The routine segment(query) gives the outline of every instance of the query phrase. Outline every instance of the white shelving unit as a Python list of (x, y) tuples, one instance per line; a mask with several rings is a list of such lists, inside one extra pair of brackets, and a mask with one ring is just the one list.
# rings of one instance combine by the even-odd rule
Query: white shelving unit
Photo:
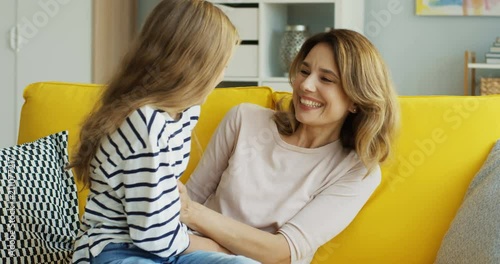
[(468, 68), (483, 69), (500, 69), (500, 64), (496, 64), (478, 63), (468, 63)]
[(280, 42), (286, 26), (299, 24), (308, 26), (309, 36), (324, 31), (326, 27), (351, 29), (363, 33), (364, 25), (364, 0), (243, 0), (214, 0), (213, 3), (220, 5), (238, 29), (243, 41), (236, 51), (229, 65), (224, 82), (232, 86), (248, 86), (252, 85), (269, 86), (275, 90), (292, 91), (287, 79), (280, 65), (279, 52)]
[(476, 63), (476, 56), (475, 52), (465, 51), (464, 60), (464, 95), (475, 95), (476, 91), (475, 87), (476, 85), (476, 69), (496, 69), (500, 70), (500, 64), (498, 64)]

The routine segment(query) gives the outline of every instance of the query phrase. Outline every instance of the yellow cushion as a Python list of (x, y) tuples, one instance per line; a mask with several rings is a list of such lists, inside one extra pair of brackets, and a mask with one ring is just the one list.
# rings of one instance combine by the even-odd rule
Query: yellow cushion
[(496, 140), (500, 139), (500, 96), (475, 97), (443, 96), (399, 97), (402, 114), (402, 127), (390, 161), (382, 165), (383, 180), (380, 186), (361, 212), (347, 229), (317, 252), (315, 263), (369, 263), (373, 264), (406, 263), (433, 263), (443, 237), (446, 232), (460, 205), (468, 185), (485, 160)]
[[(75, 146), (78, 141), (81, 123), (93, 108), (102, 89), (100, 85), (48, 82), (46, 83), (37, 83), (29, 85), (25, 90), (23, 95), (25, 100), (21, 114), (20, 126), (18, 138), (18, 143), (23, 143), (30, 142), (42, 137), (65, 130), (69, 130), (68, 141), (68, 151), (71, 157)], [(82, 214), (88, 193), (88, 189), (83, 189), (81, 185), (77, 182), (79, 205), (79, 213)]]

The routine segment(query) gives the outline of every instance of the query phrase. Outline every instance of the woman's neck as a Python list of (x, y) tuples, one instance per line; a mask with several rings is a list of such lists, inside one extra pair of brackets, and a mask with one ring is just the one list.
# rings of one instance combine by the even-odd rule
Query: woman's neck
[(291, 135), (283, 138), (287, 143), (293, 145), (304, 148), (318, 148), (326, 145), (335, 141), (339, 139), (340, 133), (340, 128), (336, 129), (328, 129), (317, 127), (310, 127), (302, 125)]

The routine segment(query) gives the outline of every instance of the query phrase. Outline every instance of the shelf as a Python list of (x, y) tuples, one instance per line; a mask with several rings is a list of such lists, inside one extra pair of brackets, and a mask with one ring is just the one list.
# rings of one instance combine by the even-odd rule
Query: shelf
[[(310, 36), (320, 32), (324, 32), (326, 28), (344, 28), (363, 33), (364, 23), (365, 0), (207, 0), (218, 5), (228, 16), (238, 30), (242, 39), (247, 42), (237, 47), (230, 61), (226, 71), (225, 77), (219, 87), (233, 85), (243, 86), (248, 85), (270, 85), (278, 89), (290, 91), (291, 87), (280, 62), (279, 50), (281, 45), (281, 41), (287, 25), (306, 25)], [(141, 12), (146, 17), (160, 0), (138, 1)]]
[(478, 63), (468, 63), (468, 68), (483, 69), (500, 69), (500, 64), (496, 64)]
[(464, 56), (464, 95), (476, 95), (476, 69), (500, 69), (500, 64), (476, 63), (476, 56), (475, 52), (469, 51), (466, 50)]
[(287, 25), (306, 25), (308, 29), (308, 35), (311, 36), (317, 33), (324, 32), (326, 28), (344, 28), (354, 30), (362, 33), (364, 25), (364, 0), (208, 0), (211, 2), (219, 4), (239, 31), (242, 40), (251, 41), (237, 47), (226, 71), (223, 85), (241, 85), (258, 83), (258, 85), (268, 85), (280, 89), (290, 91), (291, 87), (285, 74), (286, 70), (281, 66), (279, 53), (282, 39)]
[(349, 27), (340, 20), (338, 22), (339, 16), (335, 14), (344, 10), (337, 6), (334, 1), (315, 2), (295, 1), (266, 1), (266, 4), (260, 7), (260, 19), (261, 17), (260, 29), (261, 37), (258, 44), (262, 44), (260, 50), (260, 76), (284, 77), (284, 70), (280, 64), (279, 50), (284, 31), (287, 25), (306, 25), (308, 28), (308, 35), (311, 36), (317, 33), (324, 32), (326, 27)]

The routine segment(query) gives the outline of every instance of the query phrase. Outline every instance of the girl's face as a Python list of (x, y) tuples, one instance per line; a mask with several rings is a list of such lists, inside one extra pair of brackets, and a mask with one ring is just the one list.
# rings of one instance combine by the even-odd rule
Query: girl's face
[(344, 92), (341, 82), (338, 67), (335, 62), (333, 51), (330, 46), (325, 43), (318, 43), (309, 53), (301, 64), (298, 72), (292, 84), (293, 88), (293, 101), (297, 120), (305, 126), (320, 127), (333, 131), (339, 131), (350, 110), (352, 110), (354, 105)]
[(216, 82), (216, 86), (224, 79), (226, 68), (227, 70), (227, 65), (219, 75)]

